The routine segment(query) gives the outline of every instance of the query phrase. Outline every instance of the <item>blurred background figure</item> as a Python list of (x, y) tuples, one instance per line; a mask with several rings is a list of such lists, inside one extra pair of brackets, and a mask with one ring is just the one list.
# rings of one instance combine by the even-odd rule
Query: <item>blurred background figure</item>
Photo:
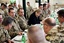
[(9, 14), (7, 15), (15, 20), (12, 22), (13, 27), (12, 25), (12, 29), (9, 29), (9, 33), (12, 39), (14, 37), (17, 35), (21, 35), (22, 34), (21, 30), (22, 31), (18, 23), (18, 20), (15, 16), (15, 10), (12, 8), (11, 7), (8, 11)]
[(33, 25), (29, 27), (28, 32), (28, 37), (29, 43), (50, 43), (46, 41), (44, 32), (41, 27), (35, 26), (37, 25)]
[(30, 6), (30, 2), (27, 2), (27, 7), (26, 11), (27, 19), (29, 19), (31, 14), (34, 12), (34, 11), (31, 5)]
[(9, 36), (8, 30), (11, 29), (12, 25), (12, 23), (13, 19), (9, 17), (5, 17), (7, 18), (4, 18), (2, 23), (3, 27), (4, 28), (0, 28), (0, 43), (12, 43), (10, 39), (11, 39), (10, 34)]
[(20, 27), (23, 31), (28, 28), (28, 26), (26, 18), (24, 16), (24, 12), (23, 8), (19, 8), (18, 11), (18, 22)]
[(43, 4), (43, 17), (45, 18), (49, 16), (50, 15), (50, 11), (48, 9), (48, 5), (47, 4)]
[(28, 21), (28, 25), (31, 25), (40, 24), (40, 20), (41, 22), (40, 18), (41, 10), (37, 9), (34, 13), (32, 13)]

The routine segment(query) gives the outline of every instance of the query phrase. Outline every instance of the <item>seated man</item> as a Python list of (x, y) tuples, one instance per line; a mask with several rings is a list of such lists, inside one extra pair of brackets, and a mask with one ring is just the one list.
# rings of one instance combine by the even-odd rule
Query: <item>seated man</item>
[[(46, 38), (48, 41), (53, 41), (50, 43), (54, 43), (52, 42), (57, 43), (59, 42), (57, 41), (55, 40), (58, 40), (58, 37), (56, 33), (57, 32), (53, 32), (54, 30), (53, 29), (55, 28), (57, 30), (55, 19), (51, 18), (46, 18), (46, 19), (42, 21), (45, 34)], [(52, 30), (52, 31), (51, 32), (51, 30)]]
[(46, 34), (56, 25), (55, 19), (51, 18), (46, 18), (46, 19), (42, 21), (43, 25), (44, 31)]
[(62, 9), (57, 12), (58, 16), (58, 19), (60, 23), (58, 28), (58, 32), (62, 34), (61, 35), (59, 35), (63, 37), (59, 39), (60, 41), (60, 43), (64, 43), (64, 36), (63, 38), (64, 34), (64, 9)]
[(58, 14), (58, 19), (60, 23), (60, 26), (63, 27), (64, 30), (64, 10), (60, 10), (56, 13)]
[(9, 15), (8, 13), (9, 17), (10, 17), (14, 19), (15, 20), (11, 23), (13, 24), (12, 29), (9, 29), (9, 33), (12, 38), (16, 36), (17, 35), (21, 35), (22, 34), (21, 30), (22, 31), (18, 23), (18, 20), (15, 16), (15, 12), (13, 8), (10, 8), (8, 11)]
[(28, 28), (27, 25), (27, 21), (24, 16), (24, 12), (23, 8), (19, 8), (18, 11), (18, 22), (20, 27), (23, 31)]
[(40, 20), (41, 22), (40, 18), (41, 10), (37, 9), (34, 13), (32, 13), (28, 21), (28, 25), (31, 25), (40, 24)]
[[(51, 39), (55, 40), (52, 38), (53, 36), (51, 38), (46, 36), (50, 35), (48, 34), (53, 35), (49, 33), (51, 32), (49, 31), (53, 30), (53, 29), (56, 25), (55, 19), (49, 17), (49, 18), (44, 19), (41, 23), (42, 24), (35, 24), (37, 25), (43, 29), (44, 33), (44, 35), (48, 41), (50, 40), (51, 42), (50, 38)], [(56, 40), (56, 37), (55, 38)]]
[(29, 43), (48, 43), (45, 38), (45, 36), (44, 32), (41, 27), (38, 27), (37, 25), (33, 25), (29, 27), (28, 32), (28, 37)]
[(11, 43), (10, 38), (10, 37), (7, 30), (8, 30), (12, 27), (12, 23), (13, 19), (9, 17), (7, 17), (5, 18), (4, 19), (2, 23), (3, 27), (4, 28), (0, 28), (0, 43)]

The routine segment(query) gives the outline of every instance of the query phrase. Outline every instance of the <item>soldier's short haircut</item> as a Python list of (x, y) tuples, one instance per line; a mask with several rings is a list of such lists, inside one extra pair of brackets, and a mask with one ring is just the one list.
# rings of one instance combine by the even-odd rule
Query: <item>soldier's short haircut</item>
[(26, 3), (31, 3), (29, 2), (28, 2)]
[(19, 9), (23, 10), (23, 8), (19, 8), (17, 11), (18, 12), (21, 10)]
[(9, 14), (11, 10), (14, 10), (14, 8), (9, 8), (8, 10)]
[(43, 7), (44, 7), (48, 4), (46, 4), (44, 2)]
[(45, 22), (49, 25), (51, 26), (55, 26), (56, 24), (56, 22), (52, 22), (51, 19), (52, 18), (48, 18), (43, 21)]
[(39, 7), (44, 5), (40, 4)]
[(12, 24), (13, 19), (10, 17), (5, 17), (3, 20), (2, 25), (6, 26), (10, 24), (11, 22)]
[(59, 17), (64, 17), (64, 9), (62, 9), (57, 12), (57, 13)]
[(8, 6), (13, 6), (11, 5), (10, 5)]
[(5, 4), (3, 3), (1, 3), (1, 6)]
[(1, 6), (4, 5), (2, 6), (7, 7), (6, 4), (2, 3), (1, 2)]

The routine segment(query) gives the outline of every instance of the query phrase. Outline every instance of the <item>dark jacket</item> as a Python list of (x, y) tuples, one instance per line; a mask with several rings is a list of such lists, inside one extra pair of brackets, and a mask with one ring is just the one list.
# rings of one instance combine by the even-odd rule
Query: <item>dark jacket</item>
[(40, 18), (38, 17), (36, 17), (35, 13), (36, 12), (32, 13), (28, 21), (28, 25), (40, 24)]

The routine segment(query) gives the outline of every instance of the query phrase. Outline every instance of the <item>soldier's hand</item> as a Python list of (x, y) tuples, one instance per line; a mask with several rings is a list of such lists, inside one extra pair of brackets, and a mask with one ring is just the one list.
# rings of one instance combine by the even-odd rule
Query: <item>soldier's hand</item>
[(11, 43), (14, 43), (12, 40)]
[(22, 32), (18, 32), (18, 35), (22, 35)]

